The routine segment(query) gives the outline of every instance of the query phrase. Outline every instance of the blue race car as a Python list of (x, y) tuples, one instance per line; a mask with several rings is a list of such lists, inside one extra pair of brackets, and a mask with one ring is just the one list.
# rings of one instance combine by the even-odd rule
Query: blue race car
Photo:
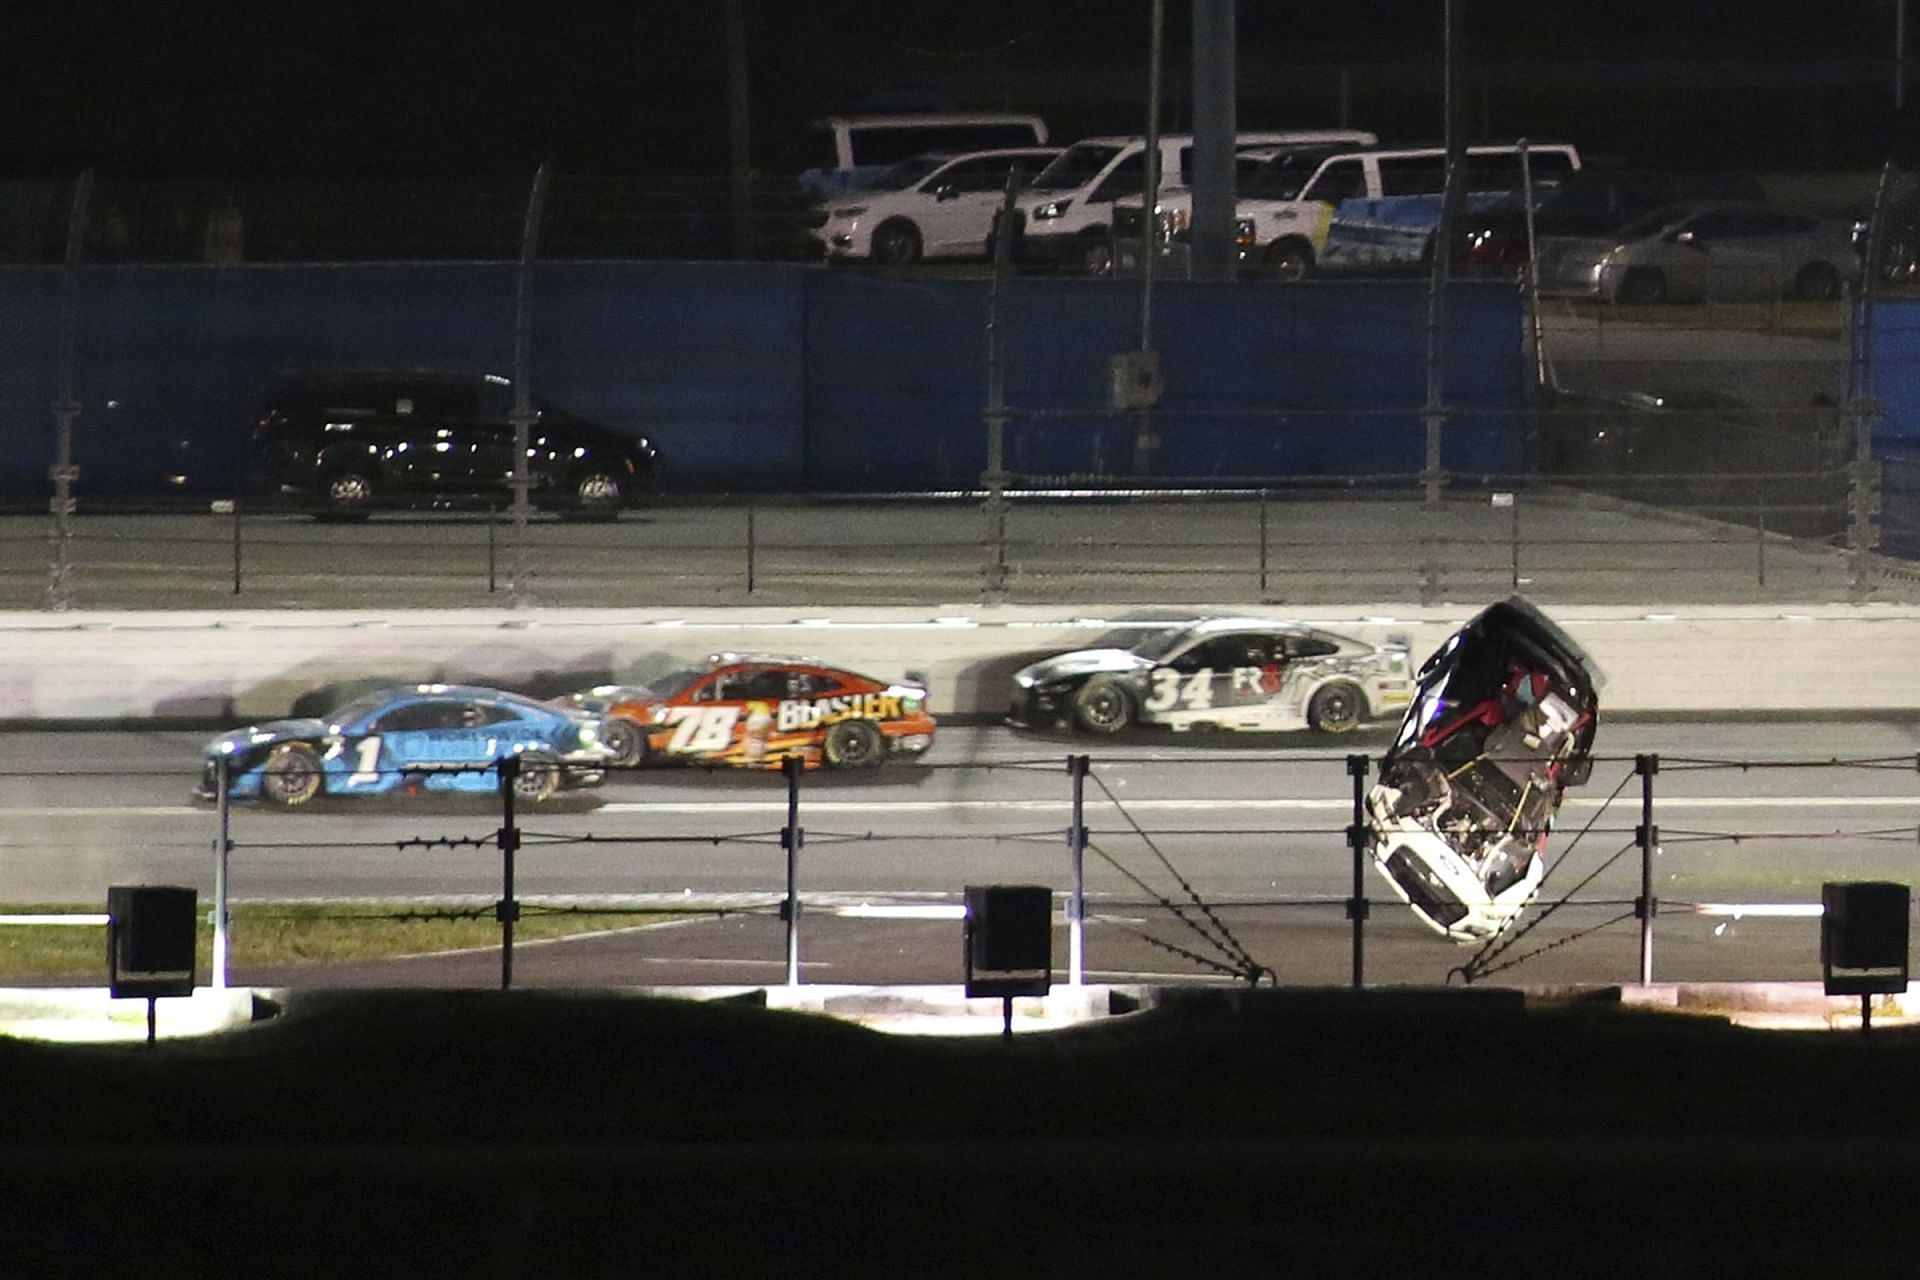
[(521, 760), (515, 796), (530, 803), (548, 799), (562, 789), (598, 785), (614, 752), (603, 743), (601, 717), (578, 711), (558, 709), (510, 692), (474, 686), (425, 684), (380, 690), (343, 705), (323, 719), (285, 719), (237, 729), (212, 740), (205, 749), (203, 773), (197, 794), (203, 799), (217, 799), (220, 760), (229, 761), (229, 797), (238, 800), (260, 800), (289, 809), (321, 796), (498, 792), (494, 763), (510, 755)]

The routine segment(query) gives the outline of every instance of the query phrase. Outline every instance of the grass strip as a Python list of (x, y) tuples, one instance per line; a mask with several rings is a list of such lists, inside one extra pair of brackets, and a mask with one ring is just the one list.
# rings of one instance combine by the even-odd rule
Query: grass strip
[[(243, 903), (231, 907), (230, 962), (235, 967), (283, 967), (364, 961), (499, 945), (500, 933), (491, 905), (434, 907), (345, 902)], [(73, 979), (105, 983), (108, 974), (104, 925), (0, 925), (0, 983)], [(516, 941), (532, 941), (640, 926), (669, 918), (659, 913), (547, 908), (527, 903), (515, 928)], [(68, 904), (0, 904), (0, 915), (100, 914), (100, 906)], [(204, 912), (198, 932), (198, 972), (210, 973), (213, 930)]]

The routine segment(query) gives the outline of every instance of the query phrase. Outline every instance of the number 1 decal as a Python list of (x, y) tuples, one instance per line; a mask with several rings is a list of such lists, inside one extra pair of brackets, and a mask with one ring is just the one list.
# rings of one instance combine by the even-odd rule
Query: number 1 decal
[(732, 743), (735, 727), (739, 718), (739, 708), (732, 706), (681, 706), (668, 708), (667, 723), (677, 726), (667, 745), (670, 752), (714, 752), (726, 750)]
[(355, 749), (355, 769), (348, 779), (349, 785), (366, 785), (376, 783), (379, 777), (378, 766), (382, 739), (377, 735), (364, 738), (357, 743)]

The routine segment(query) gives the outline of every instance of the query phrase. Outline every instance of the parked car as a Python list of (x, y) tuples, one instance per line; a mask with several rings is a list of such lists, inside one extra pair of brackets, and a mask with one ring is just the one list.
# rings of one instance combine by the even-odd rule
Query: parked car
[[(1073, 144), (1044, 168), (1017, 199), (1013, 216), (1013, 258), (1023, 265), (1067, 267), (1086, 275), (1106, 275), (1112, 271), (1112, 208), (1117, 199), (1142, 196), (1148, 159), (1144, 136), (1095, 136)], [(1359, 130), (1244, 131), (1235, 135), (1235, 150), (1254, 147), (1320, 143), (1372, 144), (1375, 135)], [(1160, 189), (1192, 183), (1193, 136), (1189, 134), (1162, 134), (1158, 139)]]
[[(1534, 239), (1603, 236), (1654, 210), (1691, 199), (1766, 203), (1766, 193), (1758, 179), (1749, 174), (1715, 172), (1682, 172), (1586, 167), (1536, 191), (1532, 231)], [(1514, 191), (1511, 198), (1492, 205), (1464, 210), (1454, 234), (1454, 266), (1461, 271), (1510, 276), (1523, 269), (1528, 259), (1528, 222), (1523, 191)]]
[[(514, 459), (513, 386), (504, 376), (463, 372), (360, 370), (284, 374), (270, 385), (253, 436), (255, 464), (268, 491), (331, 519), (364, 518), (377, 508), (501, 504), (510, 500)], [(658, 453), (646, 437), (587, 420), (536, 400), (527, 461), (530, 498), (538, 506), (589, 518), (612, 519), (652, 484)]]
[(351, 701), (321, 718), (284, 719), (240, 728), (212, 739), (205, 747), (198, 797), (216, 799), (221, 761), (227, 762), (229, 799), (293, 808), (325, 796), (498, 792), (499, 778), (493, 766), (504, 757), (519, 757), (516, 797), (533, 803), (549, 799), (561, 790), (599, 785), (614, 753), (602, 742), (600, 718), (584, 712), (559, 709), (511, 692), (475, 686), (423, 684), (381, 690)]
[(1372, 861), (1394, 891), (1429, 927), (1460, 943), (1482, 941), (1506, 929), (1536, 894), (1544, 876), (1547, 839), (1566, 789), (1586, 781), (1597, 722), (1600, 673), (1578, 644), (1524, 598), (1516, 596), (1483, 610), (1446, 641), (1420, 668), (1415, 694), (1367, 797)]
[(1823, 396), (1800, 409), (1759, 408), (1726, 393), (1682, 384), (1618, 392), (1577, 392), (1544, 388), (1540, 405), (1541, 471), (1558, 481), (1628, 499), (1797, 536), (1823, 538), (1839, 534), (1848, 522), (1849, 430), (1837, 404)]
[(1541, 291), (1632, 303), (1771, 298), (1826, 300), (1838, 298), (1845, 284), (1859, 281), (1860, 262), (1848, 223), (1746, 202), (1684, 202), (1660, 208), (1604, 236), (1545, 239), (1539, 246)]
[(1113, 734), (1134, 725), (1164, 726), (1177, 731), (1200, 729), (1275, 731), (1308, 728), (1329, 734), (1349, 731), (1406, 702), (1410, 694), (1407, 648), (1403, 640), (1374, 645), (1299, 623), (1255, 618), (1215, 617), (1174, 624), (1143, 623), (1124, 626), (1097, 639), (1090, 647), (1053, 656), (1016, 672), (1007, 722), (1015, 727)]
[(905, 160), (828, 209), (825, 224), (816, 231), (831, 259), (865, 259), (885, 265), (905, 265), (927, 258), (982, 256), (994, 217), (1004, 202), (1009, 175), (1019, 187), (1060, 152), (1061, 148), (1021, 147), (958, 154), (928, 153)]
[(1036, 114), (1001, 111), (970, 111), (835, 115), (813, 121), (815, 144), (809, 163), (798, 175), (800, 187), (816, 199), (835, 200), (874, 181), (893, 165), (927, 152), (962, 153), (989, 149), (1044, 146), (1050, 137), (1044, 121)]
[(805, 767), (859, 768), (878, 765), (891, 758), (921, 756), (932, 746), (936, 729), (923, 680), (891, 682), (841, 669), (812, 659), (722, 652), (701, 663), (638, 685), (604, 685), (561, 696), (554, 705), (605, 718), (604, 734), (616, 765), (629, 768), (664, 762), (718, 763), (751, 768), (771, 768), (796, 755)]

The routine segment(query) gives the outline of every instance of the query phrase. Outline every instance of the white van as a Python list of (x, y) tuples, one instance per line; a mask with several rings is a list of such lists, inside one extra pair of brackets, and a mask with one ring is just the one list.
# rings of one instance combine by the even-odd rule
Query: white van
[(812, 122), (817, 141), (814, 151), (815, 164), (799, 173), (801, 187), (816, 196), (828, 199), (861, 186), (899, 162), (924, 153), (957, 153), (1044, 145), (1048, 138), (1047, 127), (1038, 115), (1007, 112), (962, 112), (841, 115), (825, 117)]
[[(1426, 260), (1445, 185), (1445, 148), (1439, 146), (1359, 149), (1323, 146), (1272, 148), (1247, 154), (1263, 157), (1259, 164), (1241, 167), (1236, 176), (1237, 237), (1243, 266), (1264, 274), (1295, 280), (1318, 268), (1333, 272), (1415, 264)], [(1581, 167), (1580, 155), (1571, 143), (1528, 142), (1525, 174), (1518, 143), (1470, 144), (1466, 149), (1464, 211), (1509, 203), (1520, 195), (1527, 176), (1544, 193)], [(1193, 198), (1186, 187), (1166, 189), (1155, 209), (1161, 246), (1187, 228)], [(1115, 209), (1115, 226), (1121, 236), (1138, 236), (1139, 201)]]
[[(1013, 255), (1021, 264), (1070, 266), (1088, 275), (1108, 275), (1113, 263), (1111, 220), (1115, 199), (1140, 196), (1145, 182), (1146, 146), (1143, 135), (1092, 137), (1075, 143), (1041, 171), (1016, 198)], [(1378, 141), (1374, 134), (1364, 131), (1331, 129), (1237, 133), (1235, 149), (1319, 142), (1364, 148)], [(1191, 184), (1193, 135), (1165, 133), (1159, 137), (1160, 190)]]

